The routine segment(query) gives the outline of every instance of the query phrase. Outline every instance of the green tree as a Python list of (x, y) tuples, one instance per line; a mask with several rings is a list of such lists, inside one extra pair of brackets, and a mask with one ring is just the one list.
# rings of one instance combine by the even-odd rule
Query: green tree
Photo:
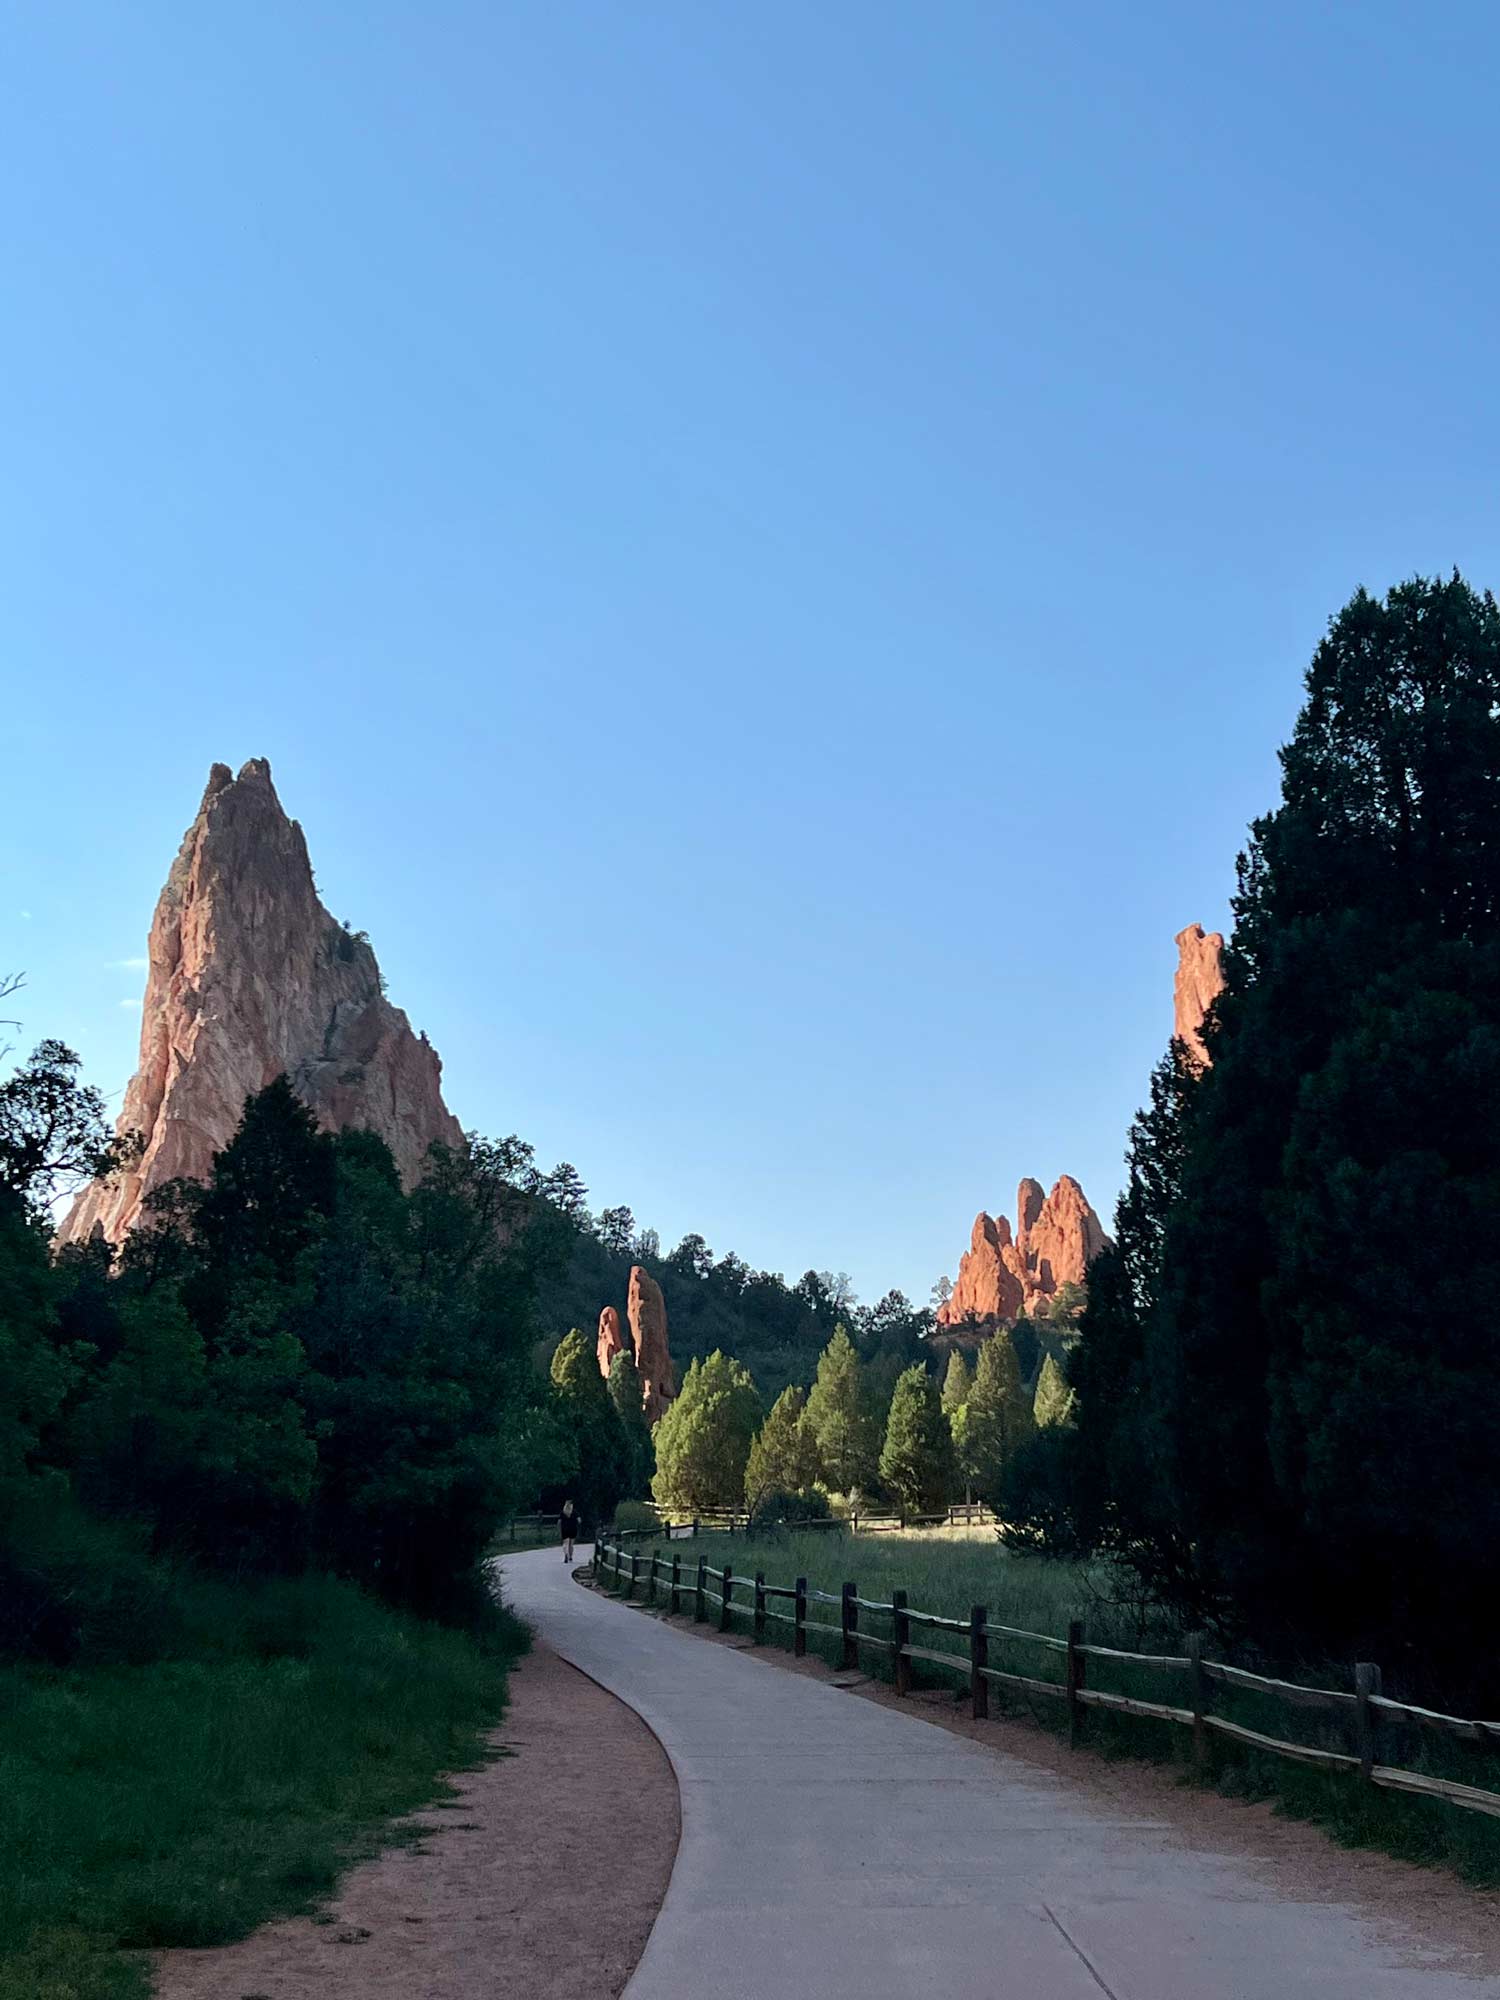
[(952, 1434), (937, 1388), (923, 1366), (918, 1364), (904, 1371), (895, 1385), (879, 1466), (880, 1478), (907, 1512), (921, 1514), (935, 1513), (947, 1506), (956, 1486), (956, 1469)]
[(950, 1354), (944, 1375), (941, 1396), (942, 1407), (951, 1424), (956, 1414), (966, 1402), (972, 1387), (972, 1376), (962, 1351), (955, 1348)]
[(578, 1454), (579, 1472), (573, 1497), (587, 1524), (607, 1519), (627, 1489), (632, 1470), (628, 1442), (618, 1413), (600, 1370), (594, 1345), (575, 1327), (563, 1338), (554, 1353), (550, 1373), (558, 1401), (572, 1428)]
[(1500, 1637), (1489, 1595), (1472, 1588), (1500, 1534), (1493, 1442), (1500, 1429), (1500, 750), (1500, 610), (1457, 577), (1356, 596), (1333, 621), (1307, 672), (1307, 698), (1282, 757), (1281, 804), (1254, 825), (1240, 868), (1224, 990), (1205, 1029), (1212, 1065), (1201, 1073), (1179, 1046), (1159, 1068), (1133, 1138), (1113, 1250), (1094, 1264), (1073, 1377), (1079, 1393), (1075, 1524), (1082, 1538), (1113, 1547), (1189, 1616), (1219, 1615), (1288, 1650), (1388, 1652), (1394, 1634), (1457, 1694)]
[(30, 1214), (44, 1219), (56, 1198), (99, 1176), (113, 1172), (140, 1149), (136, 1135), (114, 1137), (107, 1126), (103, 1094), (80, 1080), (81, 1059), (61, 1042), (51, 1038), (40, 1043), (29, 1060), (0, 1084), (0, 1190), (10, 1191)]
[(770, 1492), (801, 1493), (813, 1488), (821, 1469), (817, 1444), (806, 1418), (807, 1396), (804, 1390), (794, 1385), (784, 1390), (774, 1403), (750, 1449), (745, 1476), (745, 1503), (752, 1513)]
[(824, 1483), (833, 1491), (847, 1494), (868, 1492), (877, 1480), (880, 1443), (879, 1420), (871, 1409), (861, 1365), (848, 1331), (839, 1324), (818, 1362), (815, 1381), (808, 1398), (806, 1419), (817, 1445)]
[(1033, 1400), (1033, 1415), (1038, 1429), (1070, 1423), (1073, 1413), (1074, 1395), (1060, 1366), (1054, 1356), (1047, 1354), (1043, 1359)]
[(609, 1394), (619, 1417), (629, 1456), (630, 1481), (627, 1498), (644, 1498), (649, 1492), (655, 1461), (651, 1429), (644, 1414), (642, 1382), (632, 1354), (622, 1350), (613, 1357), (608, 1380)]
[(738, 1362), (717, 1351), (704, 1360), (691, 1362), (679, 1393), (655, 1427), (657, 1468), (651, 1487), (658, 1504), (675, 1513), (692, 1515), (710, 1508), (731, 1508), (742, 1502), (749, 1451), (763, 1414), (761, 1402), (749, 1373)]
[(1027, 1397), (1013, 1340), (1003, 1327), (983, 1343), (977, 1360), (974, 1381), (967, 1400), (955, 1418), (953, 1429), (960, 1473), (970, 1486), (991, 1502), (997, 1497), (1006, 1462), (1023, 1447), (1034, 1429), (1030, 1401)]

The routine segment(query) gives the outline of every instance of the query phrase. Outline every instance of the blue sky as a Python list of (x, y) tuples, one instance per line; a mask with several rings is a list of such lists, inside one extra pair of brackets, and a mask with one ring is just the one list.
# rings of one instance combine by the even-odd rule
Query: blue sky
[(133, 1068), (142, 946), (155, 895), (213, 760), (268, 756), (334, 913), (371, 932), (394, 995), (443, 1052), (449, 1099), (466, 1126), (521, 1133), (673, 1240), (689, 1227), (771, 1269), (848, 1268), (864, 1297), (952, 1272), (978, 1206), (1010, 1208), (1017, 1177), (1073, 1171), (1107, 1215), (1129, 1120), (1169, 1031), (1174, 930), (1223, 920), (1245, 822), (1270, 803), (1306, 657), (1351, 590), (1453, 565), (1493, 585), (1500, 523), (1493, 10), (1473, 6), (785, 4), (91, 4), (15, 8), (0, 35), (0, 437), (0, 616), (7, 809), (0, 964), (27, 969), (26, 1034), (62, 1033), (112, 1093)]

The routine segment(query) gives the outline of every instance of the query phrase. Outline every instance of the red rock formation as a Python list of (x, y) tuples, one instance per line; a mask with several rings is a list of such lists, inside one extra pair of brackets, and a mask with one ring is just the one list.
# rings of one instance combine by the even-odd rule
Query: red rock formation
[(631, 1266), (627, 1307), (637, 1369), (642, 1379), (643, 1404), (648, 1423), (655, 1424), (676, 1394), (675, 1375), (668, 1345), (667, 1318), (662, 1292), (654, 1279), (640, 1264)]
[(1083, 1283), (1088, 1265), (1109, 1240), (1077, 1181), (1064, 1174), (1046, 1197), (1037, 1181), (1025, 1178), (1018, 1187), (1016, 1207), (1021, 1227), (1014, 1238), (1007, 1218), (982, 1212), (975, 1221), (970, 1250), (963, 1255), (952, 1295), (936, 1314), (940, 1329), (987, 1332), (1030, 1311), (1065, 1285)]
[[(1062, 1175), (1017, 1242), (1025, 1259), (1028, 1279), (1028, 1300), (1052, 1294), (1064, 1285), (1084, 1283), (1088, 1265), (1107, 1242), (1102, 1226), (1076, 1179)], [(1023, 1189), (1038, 1185), (1032, 1182), (1022, 1184)]]
[(429, 1143), (461, 1144), (462, 1130), (442, 1102), (439, 1056), (384, 996), (375, 956), (364, 936), (346, 931), (323, 907), (317, 896), (301, 827), (283, 813), (265, 760), (250, 760), (235, 778), (223, 764), (214, 764), (202, 803), (161, 893), (152, 923), (138, 1071), (127, 1089), (119, 1129), (142, 1133), (145, 1150), (133, 1168), (82, 1192), (60, 1232), (64, 1241), (85, 1238), (97, 1229), (117, 1243), (136, 1222), (144, 1195), (163, 1181), (180, 1176), (202, 1179), (238, 1126), (246, 1098), (284, 1072), (327, 1130), (353, 1125), (375, 1131), (388, 1143), (406, 1185), (416, 1181)]
[(1015, 1318), (1022, 1308), (1024, 1293), (1022, 1282), (1003, 1253), (1013, 1248), (1009, 1221), (1004, 1217), (994, 1218), (982, 1210), (973, 1224), (970, 1249), (962, 1255), (953, 1292), (937, 1314), (939, 1325), (960, 1326), (976, 1322), (990, 1326)]
[(1174, 1036), (1188, 1047), (1191, 1059), (1202, 1069), (1211, 1065), (1211, 1057), (1201, 1031), (1206, 1012), (1225, 985), (1222, 959), (1224, 940), (1220, 932), (1206, 934), (1197, 922), (1178, 933), (1175, 939), (1180, 959), (1174, 980)]
[(625, 1350), (619, 1311), (612, 1304), (602, 1309), (599, 1320), (597, 1340), (597, 1353), (601, 1374), (608, 1379), (614, 1357)]

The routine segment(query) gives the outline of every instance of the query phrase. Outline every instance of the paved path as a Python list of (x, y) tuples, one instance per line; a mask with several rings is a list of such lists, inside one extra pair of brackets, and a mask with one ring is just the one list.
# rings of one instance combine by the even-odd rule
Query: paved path
[(504, 1559), (505, 1594), (557, 1650), (639, 1711), (664, 1744), (681, 1784), (682, 1841), (666, 1899), (624, 2000), (1019, 2000), (1461, 2000), (1500, 2000), (1500, 1981), (1407, 1963), (1346, 1908), (1285, 1901), (1241, 1861), (1183, 1850), (1157, 1821), (1109, 1814), (1063, 1781), (943, 1729), (672, 1628), (575, 1584), (555, 1550)]

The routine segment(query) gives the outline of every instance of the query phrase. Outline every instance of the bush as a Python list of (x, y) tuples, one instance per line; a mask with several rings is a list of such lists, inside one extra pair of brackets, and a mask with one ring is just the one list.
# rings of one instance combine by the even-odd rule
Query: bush
[(644, 1502), (630, 1500), (620, 1502), (615, 1511), (613, 1525), (617, 1532), (654, 1532), (661, 1527), (660, 1517), (656, 1508)]
[(759, 1497), (753, 1517), (757, 1526), (776, 1524), (790, 1526), (833, 1518), (828, 1498), (816, 1489), (791, 1490), (784, 1488), (771, 1488)]

